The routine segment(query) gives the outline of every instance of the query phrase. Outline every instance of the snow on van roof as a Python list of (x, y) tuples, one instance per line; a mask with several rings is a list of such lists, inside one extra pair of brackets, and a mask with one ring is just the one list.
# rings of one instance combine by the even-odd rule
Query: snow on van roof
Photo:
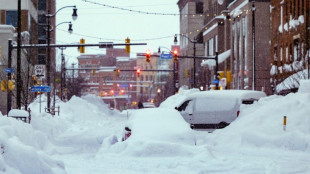
[(194, 94), (189, 95), (189, 97), (202, 97), (206, 95), (211, 96), (220, 96), (220, 95), (224, 97), (233, 97), (241, 99), (259, 99), (266, 96), (266, 95), (263, 91), (259, 91), (243, 90), (213, 90), (211, 91), (205, 91), (197, 93), (192, 93)]

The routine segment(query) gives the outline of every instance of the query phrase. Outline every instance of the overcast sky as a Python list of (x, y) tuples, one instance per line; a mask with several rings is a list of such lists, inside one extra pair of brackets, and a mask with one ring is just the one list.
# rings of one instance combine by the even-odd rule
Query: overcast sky
[[(56, 32), (56, 43), (60, 44), (67, 43), (77, 43), (82, 38), (84, 38), (86, 43), (112, 42), (117, 43), (125, 43), (125, 38), (129, 37), (131, 39), (131, 43), (147, 43), (147, 46), (131, 46), (131, 57), (135, 57), (136, 53), (145, 52), (145, 50), (149, 48), (152, 52), (157, 52), (159, 46), (167, 47), (169, 48), (173, 44), (174, 34), (179, 33), (179, 16), (146, 14), (133, 12), (107, 7), (102, 5), (103, 4), (116, 7), (153, 13), (169, 13), (178, 14), (179, 12), (177, 4), (177, 0), (104, 0), (90, 0), (88, 1), (100, 3), (101, 5), (95, 4), (81, 0), (70, 0), (72, 1), (56, 0), (56, 10), (69, 5), (76, 5), (78, 10), (78, 17), (76, 21), (73, 21), (73, 34), (68, 34), (68, 24), (63, 24), (57, 27)], [(56, 25), (62, 22), (72, 21), (72, 8), (67, 8), (58, 12), (56, 16)], [(76, 56), (80, 55), (76, 48), (67, 48), (64, 52), (69, 62), (76, 61)], [(96, 47), (86, 48), (86, 53), (105, 53), (104, 49), (100, 49)], [(57, 53), (59, 56), (60, 52), (58, 49)], [(152, 39), (154, 38), (163, 38), (161, 39)], [(114, 47), (117, 48), (125, 48), (123, 47)]]

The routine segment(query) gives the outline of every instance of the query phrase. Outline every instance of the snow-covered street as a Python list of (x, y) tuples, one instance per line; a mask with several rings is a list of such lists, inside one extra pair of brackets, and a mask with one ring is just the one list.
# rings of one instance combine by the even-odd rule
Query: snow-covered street
[[(58, 103), (61, 109), (60, 116), (51, 116), (45, 113), (40, 113), (38, 100), (31, 104), (32, 116), (32, 124), (26, 124), (9, 117), (0, 117), (0, 142), (1, 146), (0, 165), (0, 174), (78, 174), (127, 173), (131, 174), (146, 173), (168, 173), (183, 174), (195, 173), (199, 174), (220, 173), (255, 173), (259, 174), (310, 173), (310, 104), (309, 81), (304, 81), (298, 93), (285, 96), (271, 96), (263, 98), (252, 105), (242, 107), (240, 116), (229, 126), (224, 129), (217, 130), (212, 133), (205, 131), (198, 131), (190, 129), (188, 124), (184, 121), (177, 111), (172, 108), (175, 103), (188, 94), (197, 91), (193, 90), (184, 91), (169, 98), (158, 108), (123, 111), (111, 110), (97, 97), (89, 95), (81, 98), (75, 97), (65, 103)], [(128, 125), (134, 128), (131, 136), (125, 141), (121, 141), (124, 127)], [(287, 116), (287, 124), (286, 131), (283, 130), (283, 116)], [(118, 141), (113, 145), (116, 136)]]

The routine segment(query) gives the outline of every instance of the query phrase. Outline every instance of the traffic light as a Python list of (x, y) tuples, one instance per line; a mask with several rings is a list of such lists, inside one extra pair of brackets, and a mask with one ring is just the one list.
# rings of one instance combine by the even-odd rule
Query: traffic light
[(36, 76), (33, 75), (33, 77), (32, 75), (33, 85), (37, 85), (38, 83), (37, 78), (36, 80)]
[(9, 80), (8, 83), (8, 90), (11, 91), (15, 88), (15, 85), (13, 81), (11, 80)]
[(120, 73), (120, 69), (116, 69), (116, 76), (119, 77)]
[(220, 79), (224, 78), (224, 71), (218, 71), (217, 76), (218, 79)]
[[(80, 53), (85, 53), (85, 46), (80, 46)], [(85, 39), (81, 38), (83, 39), (80, 39), (80, 44), (85, 44)]]
[(110, 95), (113, 96), (114, 94), (114, 90), (110, 90)]
[(173, 59), (176, 64), (178, 61), (178, 50), (176, 48), (173, 52)]
[(7, 81), (3, 80), (1, 82), (1, 90), (2, 92), (6, 92), (6, 82)]
[(120, 95), (124, 95), (125, 91), (123, 88), (121, 91), (120, 89)]
[(148, 62), (150, 62), (151, 52), (149, 49), (145, 51), (147, 52), (145, 54), (146, 58), (146, 62), (150, 63)]
[(136, 71), (138, 77), (140, 77), (141, 70), (139, 69), (141, 68), (137, 68)]
[(0, 57), (1, 59), (2, 47), (2, 46), (0, 46)]
[[(125, 51), (126, 53), (130, 53), (130, 45), (126, 45), (125, 47)], [(129, 43), (128, 44), (130, 43), (130, 39), (128, 37), (125, 39), (125, 43)]]

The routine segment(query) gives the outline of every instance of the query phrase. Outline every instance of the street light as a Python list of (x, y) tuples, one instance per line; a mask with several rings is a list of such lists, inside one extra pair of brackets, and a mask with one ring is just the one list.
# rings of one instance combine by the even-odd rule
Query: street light
[[(53, 14), (46, 14), (45, 16), (47, 19), (47, 53), (46, 70), (47, 68), (47, 85), (50, 86), (50, 35), (51, 31), (50, 18), (55, 17), (57, 13), (61, 10), (65, 8), (69, 8), (73, 7), (73, 10), (72, 19), (75, 20), (77, 19), (77, 10), (76, 6), (66, 6), (64, 7), (63, 7), (58, 10)], [(50, 110), (50, 105), (51, 101), (50, 96), (50, 92), (48, 92), (47, 95), (47, 106), (49, 112)], [(72, 25), (69, 24), (69, 32), (72, 31)], [(50, 13), (50, 11), (47, 12)]]
[[(193, 85), (195, 89), (196, 85), (196, 79), (195, 81), (196, 77), (196, 57), (195, 59), (196, 55), (196, 43), (198, 43), (198, 41), (197, 41), (195, 36), (194, 39), (195, 40), (192, 40), (186, 36), (182, 34), (180, 36), (187, 38), (190, 42), (194, 44), (193, 50), (194, 48), (193, 57), (194, 55), (194, 60), (193, 65), (194, 63), (193, 71), (194, 69), (193, 75), (194, 73), (193, 77), (194, 75), (193, 79), (194, 83), (194, 85)], [(174, 40), (175, 45), (178, 41), (177, 40), (177, 34), (175, 34), (174, 39)]]

